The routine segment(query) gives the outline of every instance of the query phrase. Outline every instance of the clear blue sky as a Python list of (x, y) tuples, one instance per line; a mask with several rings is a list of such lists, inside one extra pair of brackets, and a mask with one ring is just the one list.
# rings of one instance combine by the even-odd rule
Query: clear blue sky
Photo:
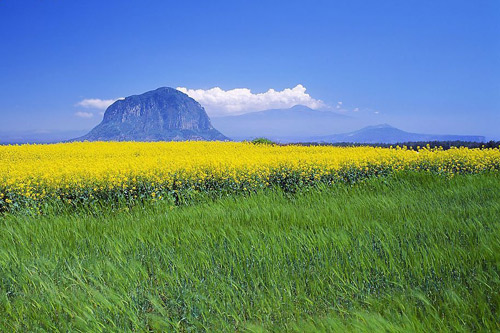
[(95, 117), (87, 119), (74, 116), (81, 109), (75, 103), (87, 98), (111, 99), (139, 93), (162, 86), (208, 89), (218, 86), (223, 89), (248, 88), (255, 93), (272, 89), (280, 90), (302, 84), (311, 96), (333, 106), (341, 100), (345, 107), (379, 111), (380, 120), (410, 131), (429, 133), (475, 134), (500, 138), (500, 1), (240, 1), (97, 1), (91, 0), (51, 1), (0, 0), (0, 132), (28, 130), (70, 130), (91, 128), (100, 121)]

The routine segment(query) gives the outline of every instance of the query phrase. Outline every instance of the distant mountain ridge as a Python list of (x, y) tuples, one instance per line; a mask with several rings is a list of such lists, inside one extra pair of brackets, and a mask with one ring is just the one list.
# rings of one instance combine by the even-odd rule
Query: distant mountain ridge
[(458, 141), (481, 142), (485, 141), (485, 136), (455, 135), (444, 135), (424, 134), (412, 133), (404, 131), (386, 124), (379, 124), (381, 125), (368, 126), (356, 131), (345, 133), (310, 138), (310, 142), (341, 143), (339, 142), (360, 143), (367, 143), (371, 144), (382, 143), (395, 144), (393, 143), (415, 142), (438, 141)]
[(287, 141), (293, 140), (299, 138), (306, 138), (315, 135), (328, 135), (332, 133), (338, 133), (343, 131), (354, 130), (367, 125), (358, 119), (353, 117), (327, 110), (315, 110), (302, 105), (298, 105), (287, 109), (273, 109), (255, 112), (234, 116), (212, 117), (213, 125), (230, 138), (234, 140), (248, 140), (257, 137), (266, 137), (274, 140)]
[(265, 137), (272, 140), (284, 143), (297, 142), (316, 142), (337, 143), (341, 142), (364, 143), (394, 143), (424, 141), (461, 141), (484, 142), (485, 136), (455, 135), (442, 135), (411, 133), (399, 129), (386, 124), (370, 126), (367, 119), (353, 117), (327, 110), (315, 110), (302, 105), (297, 105), (288, 109), (272, 109), (235, 116), (214, 117), (212, 121), (220, 130), (233, 140), (249, 140), (259, 137)]
[(44, 144), (52, 143), (56, 143), (68, 140), (75, 137), (83, 135), (89, 131), (87, 130), (74, 130), (72, 131), (30, 131), (14, 132), (0, 133), (0, 144), (25, 144), (46, 143)]
[(215, 129), (204, 109), (199, 103), (185, 94), (173, 88), (163, 87), (138, 95), (134, 95), (115, 102), (105, 110), (103, 121), (87, 134), (74, 140), (77, 141), (172, 141), (195, 140), (227, 140), (228, 138)]

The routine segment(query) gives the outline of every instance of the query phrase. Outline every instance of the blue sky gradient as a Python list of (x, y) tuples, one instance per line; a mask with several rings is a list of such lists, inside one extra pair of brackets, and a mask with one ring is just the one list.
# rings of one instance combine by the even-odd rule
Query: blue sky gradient
[(0, 0), (0, 132), (44, 130), (57, 131), (90, 129), (100, 121), (99, 117), (83, 118), (74, 115), (83, 110), (77, 103), (86, 98), (111, 99), (140, 93), (163, 86), (209, 89), (215, 87), (224, 89), (249, 88), (256, 94), (272, 88), (280, 90), (302, 84), (310, 95), (333, 107), (341, 100), (348, 111), (356, 108), (367, 111), (358, 115), (374, 118), (373, 123), (389, 123), (404, 130), (423, 133), (475, 134), (500, 139), (500, 1), (150, 1), (39, 1)]

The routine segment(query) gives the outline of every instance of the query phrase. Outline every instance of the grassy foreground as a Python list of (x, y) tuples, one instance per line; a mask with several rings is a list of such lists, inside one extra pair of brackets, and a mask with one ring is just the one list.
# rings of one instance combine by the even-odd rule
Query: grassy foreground
[(355, 186), (339, 185), (317, 189), (306, 189), (293, 195), (274, 190), (175, 208), (161, 203), (128, 211), (100, 211), (91, 216), (78, 211), (71, 214), (35, 217), (7, 215), (0, 218), (0, 331), (52, 330), (111, 331), (135, 330), (228, 331), (375, 331), (494, 331), (500, 329), (500, 177), (498, 173), (456, 176), (450, 179), (421, 172), (368, 180)]

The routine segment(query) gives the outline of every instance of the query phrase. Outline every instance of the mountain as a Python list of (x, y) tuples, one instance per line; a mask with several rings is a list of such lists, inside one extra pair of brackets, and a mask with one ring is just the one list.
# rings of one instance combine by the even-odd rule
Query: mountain
[(309, 141), (314, 142), (337, 143), (341, 142), (362, 143), (386, 143), (391, 144), (409, 142), (434, 141), (461, 141), (484, 142), (486, 137), (480, 136), (445, 135), (421, 134), (406, 132), (386, 124), (380, 124), (382, 125), (369, 126), (353, 132), (310, 138)]
[(337, 133), (356, 129), (367, 125), (356, 118), (330, 111), (324, 110), (314, 110), (302, 105), (297, 105), (288, 109), (274, 109), (243, 114), (244, 115), (233, 116), (213, 117), (212, 121), (214, 125), (229, 137), (234, 140), (246, 140), (258, 137), (263, 137), (282, 142), (299, 141), (312, 136), (322, 136), (337, 132)]
[(138, 95), (134, 95), (115, 102), (107, 108), (102, 122), (87, 134), (74, 140), (78, 141), (172, 141), (195, 140), (227, 140), (227, 138), (214, 128), (203, 107), (197, 102), (185, 94), (173, 88), (163, 87)]

